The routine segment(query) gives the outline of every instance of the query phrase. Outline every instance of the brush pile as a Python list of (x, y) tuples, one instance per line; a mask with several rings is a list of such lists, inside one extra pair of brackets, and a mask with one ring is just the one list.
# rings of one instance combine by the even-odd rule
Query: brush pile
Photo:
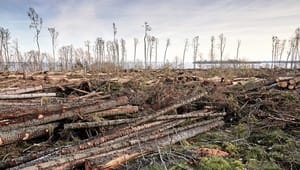
[[(164, 147), (189, 138), (223, 125), (223, 120), (224, 112), (218, 112), (211, 109), (204, 109), (178, 113), (176, 109), (186, 106), (208, 95), (206, 92), (196, 95), (187, 97), (179, 101), (175, 101), (170, 105), (150, 113), (139, 111), (139, 107), (131, 105), (127, 96), (112, 96), (99, 91), (92, 91), (90, 88), (90, 82), (86, 81), (68, 83), (46, 87), (41, 85), (21, 88), (2, 88), (0, 95), (0, 147), (29, 140), (45, 138), (49, 140), (51, 137), (69, 133), (84, 133), (85, 138), (77, 142), (74, 142), (54, 148), (50, 147), (42, 151), (33, 151), (30, 147), (35, 147), (35, 143), (25, 149), (21, 156), (8, 159), (3, 159), (0, 163), (0, 169), (10, 168), (13, 169), (69, 169), (85, 166), (85, 169), (110, 169), (118, 167), (127, 161), (151, 153), (160, 151), (160, 147)], [(63, 96), (68, 93), (68, 98)]]
[(233, 168), (237, 166), (249, 169), (273, 169), (269, 167), (280, 167), (284, 169), (299, 168), (300, 107), (300, 83), (299, 72), (294, 70), (266, 70), (262, 69), (220, 70), (165, 70), (125, 70), (115, 73), (108, 73), (75, 71), (70, 73), (50, 72), (42, 72), (22, 74), (16, 73), (0, 73), (0, 169), (135, 169), (160, 165), (171, 169), (175, 167), (202, 167), (197, 169), (212, 169), (217, 161), (221, 168), (225, 163)]

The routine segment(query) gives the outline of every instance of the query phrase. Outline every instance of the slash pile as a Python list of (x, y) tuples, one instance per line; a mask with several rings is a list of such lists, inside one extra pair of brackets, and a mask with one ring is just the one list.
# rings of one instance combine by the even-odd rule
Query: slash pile
[[(87, 92), (82, 88), (68, 85), (57, 87), (48, 87), (38, 86), (22, 88), (10, 88), (2, 89), (0, 93), (1, 104), (0, 119), (0, 147), (11, 144), (57, 134), (75, 131), (90, 132), (96, 128), (96, 135), (90, 135), (81, 141), (57, 147), (49, 148), (43, 151), (31, 151), (21, 156), (0, 160), (0, 169), (10, 168), (13, 169), (70, 169), (83, 166), (87, 169), (112, 169), (117, 167), (129, 160), (151, 153), (160, 151), (160, 147), (164, 147), (186, 139), (190, 138), (214, 128), (222, 126), (224, 124), (223, 120), (224, 112), (217, 112), (211, 109), (195, 110), (188, 112), (176, 113), (177, 109), (192, 103), (207, 95), (207, 93), (201, 93), (197, 95), (187, 97), (161, 109), (147, 113), (139, 111), (139, 107), (131, 105), (127, 96), (116, 96), (104, 95), (99, 91)], [(85, 95), (70, 98), (56, 97), (61, 95), (58, 89), (62, 90), (71, 89)]]

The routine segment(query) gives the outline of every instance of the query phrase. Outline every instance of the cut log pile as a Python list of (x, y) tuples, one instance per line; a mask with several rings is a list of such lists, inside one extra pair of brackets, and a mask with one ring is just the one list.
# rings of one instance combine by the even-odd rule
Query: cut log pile
[(278, 87), (282, 89), (286, 89), (293, 90), (300, 87), (300, 76), (296, 76), (298, 77), (279, 77), (276, 79), (277, 85)]
[[(15, 143), (43, 137), (50, 137), (54, 134), (79, 131), (86, 132), (88, 137), (81, 140), (70, 144), (52, 148), (42, 151), (31, 151), (21, 156), (0, 161), (0, 169), (10, 168), (13, 169), (70, 169), (85, 166), (86, 169), (110, 169), (118, 167), (125, 162), (150, 153), (157, 152), (163, 147), (190, 138), (214, 128), (222, 126), (224, 124), (223, 120), (224, 112), (218, 112), (211, 109), (195, 110), (188, 112), (177, 113), (176, 109), (190, 104), (198, 100), (207, 95), (207, 93), (203, 93), (193, 96), (189, 96), (166, 107), (160, 109), (151, 113), (146, 113), (139, 111), (139, 107), (130, 104), (127, 96), (115, 96), (105, 95), (100, 91), (95, 91), (91, 92), (74, 85), (70, 85), (56, 86), (52, 88), (40, 86), (36, 86), (23, 88), (6, 88), (1, 90), (0, 95), (0, 147)], [(70, 89), (81, 94), (80, 96), (75, 96), (71, 99), (60, 97), (60, 93), (66, 89)], [(96, 131), (97, 134), (92, 135), (91, 131)]]

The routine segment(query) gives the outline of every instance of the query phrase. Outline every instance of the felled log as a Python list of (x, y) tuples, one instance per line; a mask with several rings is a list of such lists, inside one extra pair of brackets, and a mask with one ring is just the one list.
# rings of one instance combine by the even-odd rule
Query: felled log
[(291, 90), (295, 89), (295, 85), (290, 84), (289, 86), (288, 84), (288, 89)]
[(155, 121), (157, 122), (153, 122), (145, 124), (135, 127), (129, 128), (131, 129), (121, 131), (117, 131), (114, 133), (107, 135), (103, 136), (99, 136), (95, 138), (91, 139), (77, 145), (61, 150), (61, 154), (65, 155), (66, 154), (72, 153), (78, 151), (93, 147), (94, 146), (98, 146), (105, 143), (109, 141), (113, 141), (114, 142), (109, 142), (110, 144), (116, 142), (114, 141), (119, 141), (116, 139), (122, 137), (127, 136), (124, 138), (120, 138), (123, 140), (127, 138), (128, 137), (133, 137), (129, 134), (133, 134), (137, 133), (142, 130), (146, 129), (150, 129), (154, 127), (158, 126), (164, 123), (166, 121)]
[[(114, 120), (106, 120), (94, 122), (88, 122), (72, 123), (66, 124), (64, 125), (64, 129), (72, 129), (89, 128), (107, 126), (116, 125), (134, 122), (137, 119), (118, 119)], [(177, 115), (163, 115), (156, 118), (156, 120), (165, 120), (178, 119), (195, 118), (208, 117), (212, 117), (223, 116), (227, 114), (225, 112), (221, 113), (207, 112), (198, 111), (194, 111), (189, 113)]]
[(107, 164), (115, 159), (115, 155), (119, 155), (125, 153), (125, 152), (130, 153), (140, 152), (144, 152), (156, 150), (157, 147), (161, 147), (176, 143), (176, 142), (190, 138), (216, 127), (221, 126), (225, 123), (222, 121), (217, 121), (207, 125), (201, 126), (196, 127), (175, 133), (158, 139), (152, 140), (142, 143), (139, 145), (135, 145), (128, 147), (103, 153), (103, 148), (93, 148), (87, 151), (78, 153), (74, 153), (71, 155), (64, 157), (59, 157), (52, 159), (47, 162), (24, 168), (25, 169), (30, 169), (34, 170), (35, 169), (39, 170), (48, 169), (46, 170), (55, 169), (69, 169), (69, 168), (84, 164), (85, 160), (93, 160), (98, 159), (97, 163), (98, 162), (103, 162), (103, 158), (110, 161), (99, 167), (104, 170), (105, 168), (110, 169), (118, 167), (120, 164), (115, 165)]
[(39, 85), (41, 86), (31, 87), (22, 88), (13, 90), (8, 90), (4, 92), (1, 92), (1, 96), (3, 94), (10, 95), (15, 94), (19, 94), (31, 92), (42, 90), (43, 90), (43, 86)]
[(223, 116), (227, 114), (224, 112), (219, 113), (209, 112), (197, 111), (193, 111), (195, 112), (184, 113), (186, 114), (169, 115), (163, 115), (156, 118), (156, 120), (163, 120), (178, 119), (195, 118), (208, 117), (212, 117)]
[(277, 86), (281, 88), (287, 88), (288, 86), (288, 81), (279, 81), (281, 82), (277, 82)]
[(102, 92), (92, 92), (90, 93), (89, 93), (83, 96), (77, 97), (80, 99), (88, 98), (96, 96), (100, 96), (100, 95), (104, 93)]
[[(89, 139), (85, 140), (79, 144), (67, 147), (59, 148), (54, 150), (44, 151), (36, 153), (31, 153), (25, 156), (24, 156), (10, 160), (4, 161), (0, 161), (0, 168), (6, 168), (15, 166), (17, 167), (12, 168), (17, 170), (25, 167), (32, 166), (38, 163), (40, 163), (47, 162), (49, 158), (47, 155), (51, 155), (51, 157), (53, 157), (61, 155), (66, 155), (74, 153), (89, 148), (96, 146), (106, 147), (119, 142), (124, 143), (127, 139), (135, 137), (137, 135), (154, 131), (159, 129), (163, 129), (167, 127), (170, 128), (179, 125), (173, 122), (168, 123), (170, 124), (164, 124), (167, 122), (163, 121), (159, 121), (147, 124), (146, 124), (136, 127), (132, 129), (133, 131), (127, 133), (120, 137), (116, 139), (115, 140), (112, 136), (114, 135), (108, 136), (105, 137), (108, 139), (101, 142), (100, 140), (101, 145), (96, 144), (93, 139)], [(109, 140), (109, 139), (113, 139), (114, 140)], [(127, 142), (126, 145), (128, 144)]]
[(15, 129), (24, 127), (28, 127), (47, 123), (68, 118), (71, 118), (77, 116), (78, 114), (82, 114), (82, 115), (99, 111), (105, 110), (114, 107), (122, 105), (126, 105), (128, 102), (128, 98), (125, 96), (104, 102), (97, 103), (90, 105), (82, 107), (78, 107), (71, 110), (66, 111), (62, 113), (50, 115), (48, 116), (41, 116), (37, 118), (20, 123), (12, 124), (6, 126), (1, 128), (0, 130), (5, 131), (7, 131)]
[(68, 129), (68, 130), (72, 129), (89, 128), (98, 127), (107, 126), (118, 125), (132, 122), (132, 119), (119, 119), (115, 120), (106, 120), (95, 122), (86, 122), (74, 123), (64, 124), (64, 129)]
[(132, 124), (132, 126), (136, 126), (149, 121), (154, 119), (170, 111), (178, 108), (185, 105), (190, 103), (201, 98), (206, 95), (207, 95), (207, 92), (205, 92), (198, 95), (191, 97), (187, 99), (184, 99), (172, 105), (158, 111), (158, 112), (145, 116)]
[(126, 105), (128, 106), (121, 106), (107, 110), (101, 111), (102, 112), (97, 112), (87, 115), (87, 117), (91, 118), (92, 116), (103, 117), (110, 116), (121, 115), (131, 113), (137, 112), (138, 111), (138, 107), (136, 106)]
[(0, 99), (25, 99), (32, 98), (47, 97), (55, 97), (56, 95), (56, 93), (31, 93), (29, 94), (0, 94)]
[(55, 128), (58, 126), (58, 123), (53, 123), (51, 124), (43, 125), (30, 127), (28, 128), (24, 128), (8, 131), (0, 131), (0, 146), (16, 142), (18, 141), (27, 140), (48, 134)]
[(287, 77), (280, 77), (276, 78), (276, 82), (285, 81), (289, 81), (289, 80), (294, 78), (289, 76)]

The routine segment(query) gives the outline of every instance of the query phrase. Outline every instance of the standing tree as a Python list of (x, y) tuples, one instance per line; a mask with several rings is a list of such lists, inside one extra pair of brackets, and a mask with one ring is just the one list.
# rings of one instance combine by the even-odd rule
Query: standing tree
[(164, 54), (164, 66), (166, 64), (167, 50), (170, 45), (170, 40), (168, 37), (166, 44), (166, 46)]
[[(295, 39), (294, 37), (295, 41), (295, 49), (294, 56), (295, 54), (294, 58), (298, 63), (299, 61), (300, 57), (299, 50), (300, 45), (299, 47), (300, 43), (300, 27), (296, 29), (295, 34)], [(294, 66), (296, 69), (296, 64)]]
[(54, 71), (55, 69), (56, 58), (55, 55), (56, 41), (59, 33), (56, 31), (54, 27), (52, 28), (48, 28), (49, 33), (50, 33), (52, 45), (52, 52), (54, 67)]
[(185, 55), (188, 47), (188, 39), (186, 39), (185, 42), (184, 48), (182, 61), (183, 67), (184, 70), (185, 59)]
[(6, 66), (7, 68), (10, 61), (9, 52), (8, 44), (9, 46), (10, 33), (8, 29), (4, 29), (3, 27), (0, 27), (0, 40), (1, 38), (0, 43), (0, 62), (5, 62), (6, 64)]
[(123, 39), (121, 39), (121, 56), (122, 54), (121, 63), (122, 67), (125, 68), (126, 58), (126, 52), (127, 54), (126, 49), (126, 41)]
[(219, 49), (220, 47), (220, 66), (222, 69), (223, 56), (226, 44), (226, 38), (223, 33), (219, 35), (220, 45)]
[(237, 62), (239, 59), (239, 52), (240, 50), (241, 40), (238, 40), (237, 43), (237, 47), (236, 60)]
[(280, 48), (279, 59), (280, 64), (282, 60), (282, 56), (285, 48), (286, 40), (283, 40), (281, 44), (280, 43)]
[(147, 33), (152, 30), (151, 29), (151, 27), (150, 26), (146, 21), (144, 24), (145, 29), (144, 40), (144, 64), (146, 69), (147, 67), (147, 41), (146, 43), (148, 35)]
[[(289, 41), (290, 48), (289, 49), (288, 54), (287, 52), (287, 57), (286, 61), (289, 61), (290, 57), (290, 55), (291, 57), (294, 49), (295, 42), (294, 44), (294, 38), (291, 38)], [(288, 68), (288, 62), (286, 62), (285, 68)], [(292, 63), (292, 58), (291, 60), (291, 65)]]
[(100, 66), (104, 61), (104, 54), (105, 48), (104, 50), (105, 43), (103, 39), (99, 37), (98, 37), (95, 42), (95, 63), (96, 63), (98, 68), (100, 68)]
[(193, 50), (194, 48), (193, 56), (193, 60), (194, 70), (196, 67), (196, 63), (195, 63), (197, 59), (198, 50), (199, 44), (199, 36), (197, 36), (193, 38)]
[(149, 49), (150, 47), (149, 51), (150, 49), (149, 54), (149, 58), (150, 66), (152, 66), (152, 57), (155, 43), (156, 39), (154, 36), (150, 36), (149, 39), (149, 45), (150, 45)]
[(134, 38), (134, 65), (136, 62), (136, 52), (138, 43), (138, 39), (136, 38)]
[(35, 31), (35, 38), (38, 50), (38, 60), (40, 60), (40, 52), (39, 37), (41, 30), (43, 21), (42, 19), (33, 8), (29, 8), (29, 11), (27, 12), (28, 16), (30, 19), (31, 20), (30, 29), (34, 29)]
[(277, 36), (273, 36), (272, 39), (272, 61), (271, 68), (274, 68), (275, 67), (274, 63), (276, 59), (277, 47), (277, 45), (279, 40)]
[[(88, 63), (87, 63), (89, 66), (91, 64), (91, 60), (90, 49), (90, 41), (88, 40), (84, 42), (86, 47), (87, 47), (87, 56), (86, 54), (87, 58), (86, 56)], [(85, 64), (85, 65), (86, 65), (86, 64)]]
[(211, 38), (211, 43), (210, 56), (210, 60), (213, 61), (214, 61), (215, 57), (213, 56), (215, 56), (214, 51), (214, 44), (215, 38), (213, 35)]
[(157, 62), (158, 52), (157, 47), (158, 49), (158, 38), (155, 38), (155, 66), (156, 68), (158, 63)]
[(117, 38), (116, 40), (117, 28), (115, 23), (113, 23), (113, 28), (114, 40), (114, 44), (113, 48), (114, 46), (113, 55), (114, 64), (117, 65), (119, 64), (119, 46)]
[(18, 40), (17, 39), (14, 41), (14, 45), (13, 49), (14, 47), (16, 61), (18, 62), (18, 67), (19, 71), (23, 71), (24, 73), (25, 68), (22, 66), (24, 66), (23, 63), (23, 59), (21, 54), (19, 50)]

